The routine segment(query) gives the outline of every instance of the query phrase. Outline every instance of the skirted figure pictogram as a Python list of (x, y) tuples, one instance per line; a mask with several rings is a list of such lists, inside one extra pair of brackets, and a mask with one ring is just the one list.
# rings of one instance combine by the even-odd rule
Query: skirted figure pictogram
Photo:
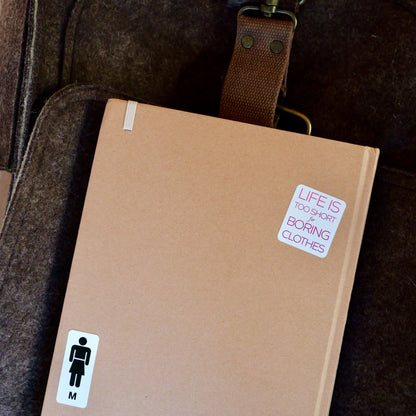
[(79, 345), (73, 345), (71, 349), (69, 360), (72, 364), (69, 371), (71, 374), (70, 382), (70, 386), (80, 387), (82, 377), (85, 373), (85, 367), (89, 365), (90, 358), (91, 354), (91, 349), (84, 346), (87, 344), (87, 340), (84, 336), (79, 339)]

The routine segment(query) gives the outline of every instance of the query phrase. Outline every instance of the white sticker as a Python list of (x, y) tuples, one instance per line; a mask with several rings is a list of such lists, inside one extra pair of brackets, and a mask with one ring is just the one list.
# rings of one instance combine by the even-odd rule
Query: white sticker
[(304, 185), (298, 185), (292, 199), (278, 235), (278, 239), (282, 242), (322, 258), (326, 257), (346, 207), (346, 203), (339, 199), (326, 194)]
[(85, 408), (87, 405), (99, 340), (99, 336), (74, 330), (70, 330), (68, 334), (67, 342), (64, 356), (56, 399), (58, 403), (81, 408)]
[(128, 101), (127, 103), (124, 121), (123, 129), (126, 130), (132, 131), (133, 130), (135, 115), (136, 114), (137, 102), (133, 101)]

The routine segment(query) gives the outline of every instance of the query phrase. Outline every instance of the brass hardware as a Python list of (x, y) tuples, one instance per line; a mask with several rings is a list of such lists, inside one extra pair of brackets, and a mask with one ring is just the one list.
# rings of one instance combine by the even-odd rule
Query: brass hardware
[[(294, 13), (288, 10), (283, 10), (278, 8), (280, 0), (263, 0), (263, 2), (258, 5), (248, 5), (241, 8), (238, 14), (239, 16), (249, 11), (259, 12), (265, 17), (270, 18), (278, 14), (286, 15), (286, 16), (290, 17), (294, 24), (294, 30), (297, 26), (297, 19)], [(298, 4), (299, 7), (303, 5), (307, 0), (300, 0)]]
[(238, 13), (238, 16), (242, 15), (249, 11), (260, 12), (264, 16), (270, 18), (278, 14), (285, 15), (289, 17), (290, 17), (293, 22), (294, 26), (294, 30), (296, 29), (297, 25), (297, 19), (294, 13), (291, 12), (286, 10), (276, 9), (275, 10), (270, 16), (267, 15), (262, 12), (261, 6), (249, 5), (241, 8)]
[(300, 112), (289, 108), (278, 104), (276, 107), (280, 110), (293, 115), (300, 118), (305, 122), (306, 126), (307, 135), (311, 135), (312, 131), (312, 124), (310, 120), (307, 116)]
[(271, 44), (270, 47), (271, 51), (276, 54), (278, 54), (282, 51), (284, 47), (282, 42), (278, 40), (274, 40)]
[(253, 46), (254, 42), (254, 38), (248, 34), (241, 39), (241, 43), (244, 48), (249, 49)]
[(264, 2), (260, 4), (260, 10), (266, 18), (267, 17), (272, 17), (272, 15), (276, 13), (278, 9), (278, 6), (279, 0), (265, 0)]
[(242, 15), (249, 11), (253, 11), (258, 12), (260, 11), (260, 7), (255, 5), (246, 5), (248, 6), (243, 6), (238, 12), (238, 16)]

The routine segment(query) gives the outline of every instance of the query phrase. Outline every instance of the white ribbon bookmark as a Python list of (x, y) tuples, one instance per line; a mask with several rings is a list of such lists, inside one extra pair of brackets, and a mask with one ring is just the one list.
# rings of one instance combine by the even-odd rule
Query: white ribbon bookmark
[(123, 129), (126, 130), (132, 131), (133, 129), (134, 122), (137, 105), (137, 102), (133, 101), (128, 101), (127, 104), (124, 121), (124, 125)]

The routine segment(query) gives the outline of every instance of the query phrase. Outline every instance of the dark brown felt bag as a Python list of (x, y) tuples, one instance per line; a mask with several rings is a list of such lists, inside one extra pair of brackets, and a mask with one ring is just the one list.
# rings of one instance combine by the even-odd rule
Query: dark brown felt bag
[[(127, 98), (209, 115), (217, 115), (222, 86), (234, 44), (236, 9), (229, 7), (226, 1), (213, 0), (192, 2), (91, 0), (0, 0), (0, 167), (12, 172), (13, 179), (7, 213), (0, 236), (0, 415), (39, 415), (92, 159), (105, 103), (109, 97)], [(330, 415), (411, 414), (416, 407), (415, 351), (416, 279), (416, 95), (415, 38), (416, 4), (414, 0), (353, 2), (310, 0), (302, 6), (294, 39), (288, 79), (287, 105), (308, 114), (314, 124), (314, 135), (381, 148), (381, 158), (352, 297)]]

